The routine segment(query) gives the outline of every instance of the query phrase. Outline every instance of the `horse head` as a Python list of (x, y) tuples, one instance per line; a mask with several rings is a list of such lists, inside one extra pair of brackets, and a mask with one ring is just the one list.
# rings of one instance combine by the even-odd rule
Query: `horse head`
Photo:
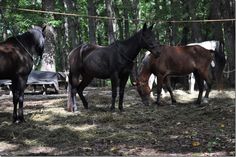
[(45, 37), (45, 30), (46, 26), (43, 27), (43, 28), (36, 26), (28, 32), (32, 33), (31, 34), (33, 38), (34, 44), (34, 50), (37, 55), (38, 55), (41, 59), (44, 51)]
[(147, 82), (144, 82), (137, 80), (136, 84), (137, 90), (142, 100), (143, 104), (147, 106), (148, 104), (149, 106), (150, 99), (150, 95), (151, 91), (150, 87), (149, 87)]
[(139, 43), (142, 47), (143, 48), (147, 49), (148, 50), (156, 57), (160, 56), (159, 55), (158, 51), (155, 50), (159, 47), (159, 43), (156, 40), (155, 35), (152, 30), (153, 29), (153, 25), (155, 24), (153, 24), (149, 27), (147, 29), (147, 25), (146, 22), (143, 26), (143, 27), (141, 31), (141, 43)]

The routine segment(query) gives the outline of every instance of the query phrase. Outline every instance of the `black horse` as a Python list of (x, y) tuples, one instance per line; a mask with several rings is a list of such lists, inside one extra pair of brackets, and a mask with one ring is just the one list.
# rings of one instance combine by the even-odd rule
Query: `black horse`
[[(88, 109), (88, 103), (83, 95), (83, 91), (86, 86), (91, 82), (93, 78), (105, 79), (110, 78), (112, 86), (112, 103), (111, 110), (115, 110), (115, 101), (117, 94), (117, 88), (119, 84), (119, 110), (122, 111), (123, 109), (123, 103), (124, 89), (133, 65), (133, 61), (136, 57), (142, 48), (147, 49), (155, 54), (153, 55), (157, 57), (157, 52), (153, 51), (158, 47), (158, 43), (156, 42), (154, 33), (152, 31), (153, 25), (148, 28), (146, 24), (144, 24), (143, 28), (131, 37), (123, 41), (116, 41), (112, 44), (108, 46), (101, 46), (90, 44), (85, 44), (81, 45), (73, 50), (72, 51), (69, 56), (69, 63), (70, 67), (69, 72), (69, 88), (71, 84), (71, 91), (69, 91), (68, 106), (67, 106), (69, 111), (73, 111), (77, 110), (75, 99), (76, 91), (77, 91), (83, 103), (84, 108)], [(80, 78), (82, 75), (82, 80), (80, 83)]]
[[(36, 27), (23, 34), (8, 38), (6, 41), (0, 43), (0, 79), (8, 79), (12, 81), (12, 88), (14, 109), (13, 112), (13, 122), (24, 122), (23, 110), (24, 92), (26, 85), (28, 77), (32, 69), (33, 65), (33, 53), (35, 53), (42, 58), (44, 47), (44, 34), (45, 26), (43, 29), (39, 27)], [(19, 102), (19, 106), (18, 115), (17, 114), (17, 105)]]

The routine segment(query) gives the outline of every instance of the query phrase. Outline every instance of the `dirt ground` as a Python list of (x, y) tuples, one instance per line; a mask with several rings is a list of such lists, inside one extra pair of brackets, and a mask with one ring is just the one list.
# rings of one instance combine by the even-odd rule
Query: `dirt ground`
[(85, 110), (79, 100), (79, 111), (75, 113), (65, 111), (66, 98), (66, 94), (50, 95), (25, 95), (24, 115), (27, 122), (22, 124), (12, 124), (12, 112), (13, 108), (11, 96), (3, 95), (0, 96), (0, 155), (75, 155), (79, 156), (86, 155), (152, 155), (173, 156), (177, 155), (206, 156), (235, 156), (235, 90), (231, 90), (219, 91), (213, 90), (210, 96), (209, 103), (202, 107), (194, 105), (198, 92), (192, 94), (176, 89), (174, 93), (179, 104), (172, 106), (169, 95), (161, 99), (163, 105), (159, 106), (154, 105), (146, 106), (142, 104), (135, 88), (126, 88), (124, 103), (124, 112), (119, 112), (116, 105), (116, 112), (110, 112), (111, 92), (109, 88), (87, 88), (85, 92), (89, 105), (89, 109)]

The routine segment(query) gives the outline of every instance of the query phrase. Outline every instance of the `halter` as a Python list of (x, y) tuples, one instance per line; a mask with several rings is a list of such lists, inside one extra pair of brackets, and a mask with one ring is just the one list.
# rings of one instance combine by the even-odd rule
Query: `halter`
[(19, 39), (17, 39), (17, 36), (13, 35), (17, 41), (23, 48), (29, 55), (32, 60), (33, 61), (34, 61), (33, 58), (32, 54), (26, 49), (22, 43), (22, 42), (19, 41)]

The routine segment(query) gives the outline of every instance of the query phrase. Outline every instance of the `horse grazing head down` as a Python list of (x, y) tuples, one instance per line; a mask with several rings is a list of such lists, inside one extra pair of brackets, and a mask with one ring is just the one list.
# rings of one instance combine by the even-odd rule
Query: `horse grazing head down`
[(46, 26), (43, 27), (43, 28), (36, 26), (35, 27), (31, 29), (28, 31), (30, 34), (32, 38), (32, 41), (31, 41), (34, 46), (34, 48), (32, 48), (32, 52), (33, 50), (35, 54), (36, 53), (41, 59), (44, 51), (45, 35), (45, 30)]
[(149, 50), (155, 57), (158, 57), (159, 56), (159, 52), (155, 50), (158, 49), (160, 45), (159, 44), (156, 40), (155, 37), (155, 35), (152, 30), (154, 24), (153, 24), (149, 27), (147, 28), (146, 22), (143, 26), (143, 27), (140, 31), (141, 35), (140, 39), (140, 43), (138, 44), (140, 44), (142, 48)]

